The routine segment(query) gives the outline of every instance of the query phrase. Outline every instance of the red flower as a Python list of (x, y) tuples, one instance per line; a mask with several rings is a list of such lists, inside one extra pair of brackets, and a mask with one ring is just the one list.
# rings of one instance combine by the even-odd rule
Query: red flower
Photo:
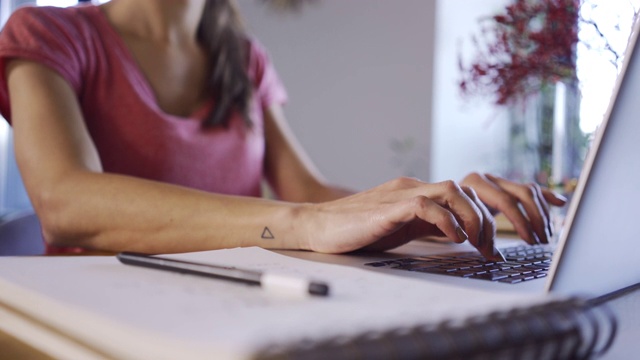
[(465, 95), (493, 93), (495, 103), (501, 105), (515, 102), (537, 92), (543, 84), (560, 80), (574, 78), (576, 65), (575, 51), (578, 40), (578, 25), (580, 0), (517, 0), (511, 5), (507, 6), (504, 13), (493, 16), (484, 23), (482, 29), (482, 42), (477, 38), (472, 39), (477, 51), (475, 60), (469, 67), (465, 67), (461, 58), (458, 62), (463, 74), (459, 83), (461, 91)]

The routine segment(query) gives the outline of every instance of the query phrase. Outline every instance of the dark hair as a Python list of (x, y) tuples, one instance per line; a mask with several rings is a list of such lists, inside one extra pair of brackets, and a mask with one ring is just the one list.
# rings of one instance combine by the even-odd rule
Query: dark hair
[(205, 91), (214, 97), (215, 105), (210, 114), (204, 119), (203, 127), (211, 127), (221, 125), (228, 126), (231, 114), (236, 110), (243, 116), (246, 124), (250, 127), (249, 108), (252, 93), (252, 85), (248, 75), (248, 55), (249, 41), (239, 12), (233, 0), (207, 0), (203, 12), (197, 32), (197, 40), (205, 50), (208, 58), (208, 65), (207, 80), (205, 84)]

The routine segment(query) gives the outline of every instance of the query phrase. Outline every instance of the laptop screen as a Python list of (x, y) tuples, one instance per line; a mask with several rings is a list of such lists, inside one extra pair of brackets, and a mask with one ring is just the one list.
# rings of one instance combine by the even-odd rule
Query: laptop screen
[(549, 291), (568, 294), (603, 295), (640, 282), (640, 176), (640, 54), (637, 50), (637, 40), (640, 23), (636, 21), (625, 56), (625, 60), (609, 107), (586, 161), (580, 181), (567, 215), (567, 222), (561, 235), (551, 271), (553, 280), (549, 285)]

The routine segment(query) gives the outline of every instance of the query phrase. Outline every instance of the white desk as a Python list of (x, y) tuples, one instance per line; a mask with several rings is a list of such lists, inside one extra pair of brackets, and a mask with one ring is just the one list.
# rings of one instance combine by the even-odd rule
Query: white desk
[(640, 351), (640, 286), (636, 286), (635, 290), (620, 297), (609, 301), (607, 303), (616, 315), (619, 323), (619, 330), (612, 347), (603, 357), (603, 359), (634, 359), (639, 357)]

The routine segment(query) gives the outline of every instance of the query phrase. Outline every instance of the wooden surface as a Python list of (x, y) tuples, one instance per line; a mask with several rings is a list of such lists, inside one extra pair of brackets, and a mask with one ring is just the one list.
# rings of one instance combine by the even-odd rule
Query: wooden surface
[(28, 345), (23, 342), (4, 332), (0, 331), (0, 359), (25, 360), (52, 360), (53, 358)]

